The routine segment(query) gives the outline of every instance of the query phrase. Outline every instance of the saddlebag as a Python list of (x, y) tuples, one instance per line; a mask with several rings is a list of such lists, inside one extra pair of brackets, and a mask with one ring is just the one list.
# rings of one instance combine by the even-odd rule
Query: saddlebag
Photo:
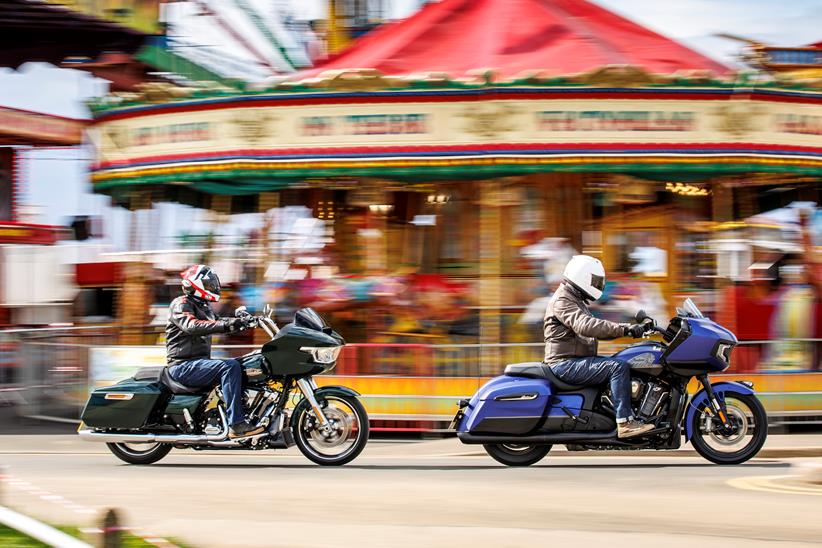
[(120, 429), (136, 429), (145, 425), (161, 399), (166, 400), (169, 396), (169, 392), (158, 381), (148, 380), (137, 380), (130, 378), (112, 386), (100, 388), (93, 391), (83, 411), (81, 418), (86, 425), (93, 428)]
[(459, 428), (460, 431), (467, 431), (473, 434), (526, 434), (538, 428), (544, 420), (546, 408), (551, 396), (551, 389), (547, 380), (520, 377), (502, 376), (493, 379), (484, 385), (474, 396), (469, 403), (465, 412), (465, 418)]

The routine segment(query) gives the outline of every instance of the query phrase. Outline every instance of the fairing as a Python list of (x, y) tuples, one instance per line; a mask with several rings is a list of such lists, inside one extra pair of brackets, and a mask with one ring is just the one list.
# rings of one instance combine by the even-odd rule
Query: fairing
[(689, 334), (678, 341), (679, 335), (671, 343), (664, 357), (666, 361), (674, 371), (678, 369), (687, 375), (695, 375), (701, 370), (705, 372), (718, 372), (727, 369), (728, 363), (716, 357), (714, 352), (718, 344), (725, 343), (733, 345), (737, 344), (737, 339), (733, 333), (707, 318), (688, 318), (683, 320), (683, 324), (688, 324), (682, 330), (689, 330)]

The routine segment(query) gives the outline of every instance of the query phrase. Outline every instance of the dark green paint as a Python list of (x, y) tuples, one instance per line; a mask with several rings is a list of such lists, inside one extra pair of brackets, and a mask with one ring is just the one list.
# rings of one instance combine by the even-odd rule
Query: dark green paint
[[(163, 393), (158, 382), (135, 381), (128, 379), (115, 385), (94, 390), (91, 395), (81, 416), (82, 421), (89, 427), (100, 428), (134, 429), (143, 426)], [(109, 393), (131, 393), (135, 395), (129, 400), (106, 400), (105, 395)]]

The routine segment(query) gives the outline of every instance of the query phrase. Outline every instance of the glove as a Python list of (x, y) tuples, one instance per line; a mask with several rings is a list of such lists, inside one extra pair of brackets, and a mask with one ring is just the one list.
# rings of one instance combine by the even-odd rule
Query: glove
[(250, 325), (249, 321), (245, 318), (226, 318), (226, 332), (235, 333), (248, 329)]
[(629, 335), (633, 338), (641, 338), (645, 332), (645, 326), (640, 324), (634, 324), (632, 325), (626, 326), (625, 334)]

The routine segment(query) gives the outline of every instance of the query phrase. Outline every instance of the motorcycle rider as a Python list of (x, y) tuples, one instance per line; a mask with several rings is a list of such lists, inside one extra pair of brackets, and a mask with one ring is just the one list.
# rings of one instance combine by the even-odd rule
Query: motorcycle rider
[(597, 339), (608, 340), (630, 335), (635, 338), (641, 337), (645, 330), (644, 326), (637, 324), (617, 323), (594, 317), (588, 307), (588, 303), (599, 299), (603, 293), (605, 282), (605, 273), (603, 265), (598, 259), (584, 255), (575, 255), (566, 265), (560, 285), (549, 301), (544, 318), (545, 362), (560, 380), (575, 385), (600, 385), (609, 380), (615, 408), (618, 438), (625, 438), (639, 435), (653, 429), (654, 425), (636, 420), (632, 415), (630, 387), (630, 365), (625, 361), (610, 357), (597, 356)]
[(220, 300), (221, 287), (218, 275), (207, 265), (194, 265), (181, 273), (183, 294), (171, 302), (166, 330), (166, 342), (168, 374), (174, 381), (193, 388), (213, 386), (219, 380), (227, 408), (227, 418), (229, 422), (229, 438), (238, 438), (261, 434), (265, 428), (253, 426), (246, 421), (243, 408), (242, 371), (240, 361), (233, 359), (223, 360), (211, 359), (211, 335), (215, 333), (236, 333), (250, 327), (244, 318), (218, 318), (208, 303)]

